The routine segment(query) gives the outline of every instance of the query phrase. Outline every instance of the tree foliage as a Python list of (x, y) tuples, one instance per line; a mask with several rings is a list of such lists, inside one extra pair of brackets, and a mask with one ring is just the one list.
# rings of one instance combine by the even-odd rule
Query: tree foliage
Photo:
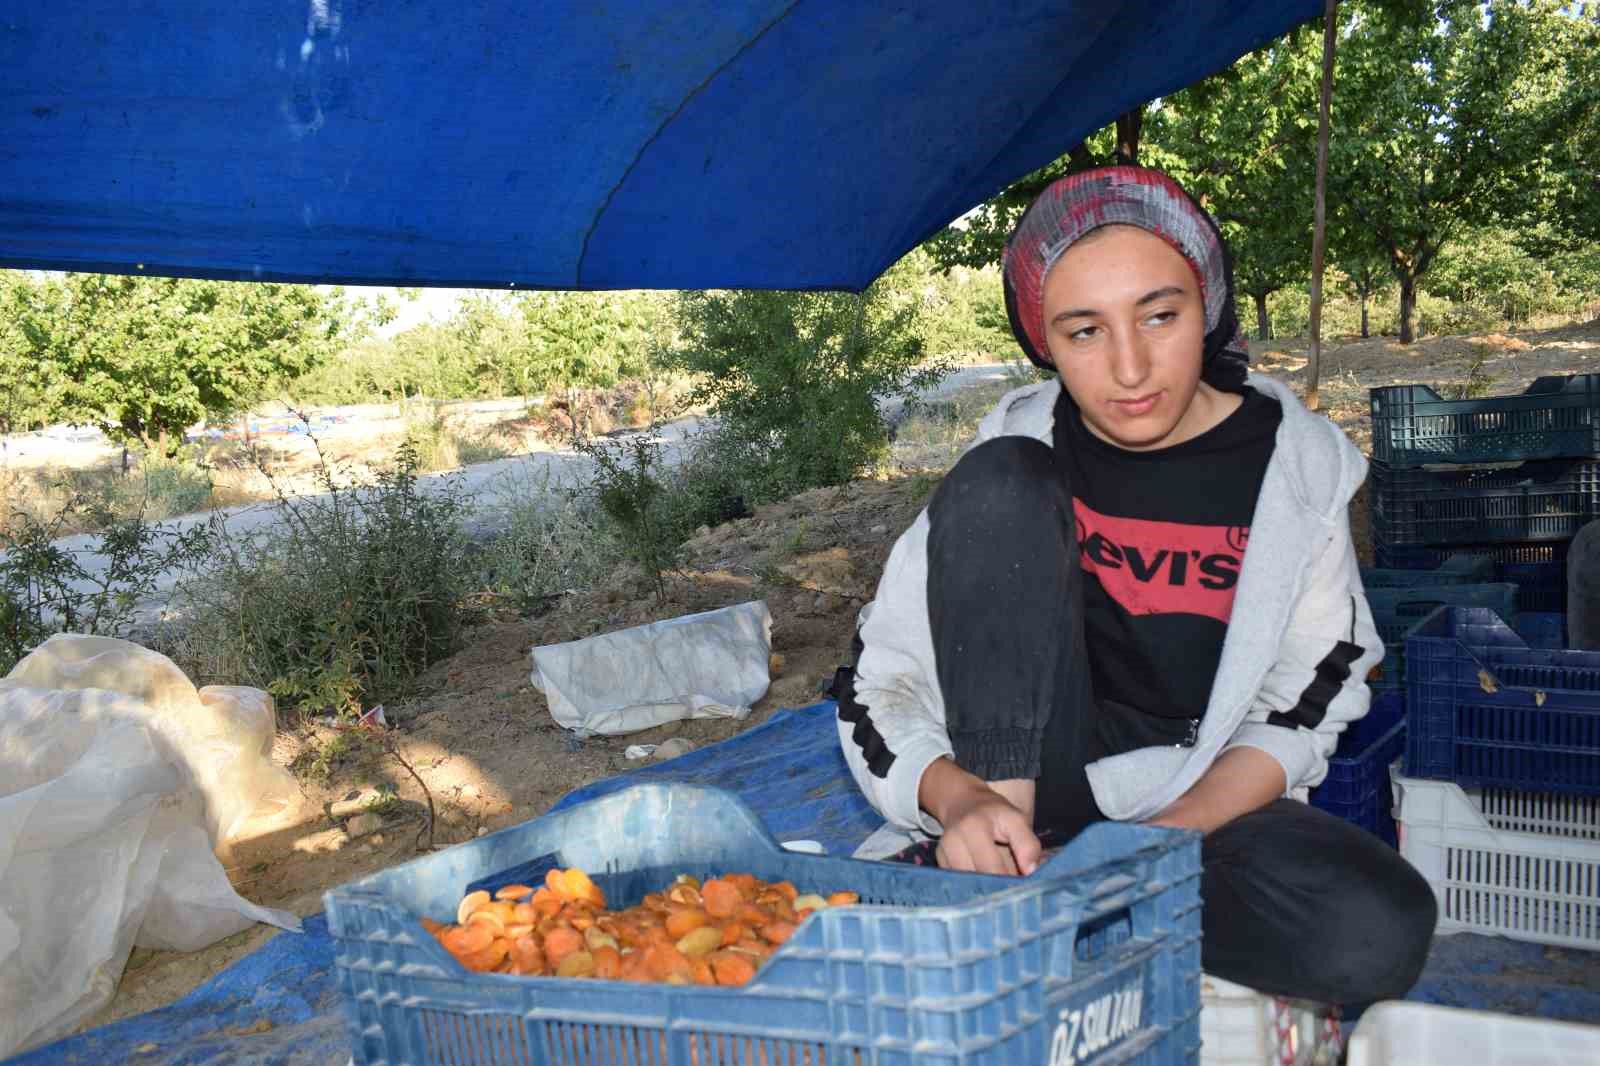
[(722, 446), (742, 455), (750, 476), (761, 483), (757, 495), (775, 499), (808, 488), (841, 483), (858, 475), (887, 446), (888, 436), (877, 402), (906, 389), (931, 383), (943, 369), (925, 362), (925, 342), (918, 318), (923, 294), (906, 280), (907, 265), (893, 268), (861, 295), (766, 291), (688, 292), (679, 294), (675, 318), (682, 341), (671, 357), (678, 366), (699, 376), (695, 399), (708, 404), (720, 423)]
[(1341, 44), (1330, 171), (1332, 195), (1385, 251), (1401, 292), (1400, 340), (1407, 343), (1414, 338), (1413, 318), (1418, 282), (1433, 268), (1443, 248), (1470, 229), (1519, 215), (1547, 174), (1551, 146), (1561, 141), (1568, 124), (1583, 121), (1583, 98), (1568, 91), (1562, 79), (1570, 65), (1583, 59), (1572, 52), (1582, 42), (1581, 25), (1547, 0), (1494, 0), (1486, 4), (1454, 0), (1436, 5), (1430, 19), (1356, 8)]
[(1246, 56), (1226, 70), (1162, 101), (1150, 120), (1147, 161), (1177, 178), (1217, 219), (1233, 252), (1237, 294), (1253, 300), (1259, 339), (1273, 336), (1266, 299), (1282, 288), (1303, 282), (1309, 274), (1317, 90), (1319, 85), (1321, 48), (1317, 35), (1302, 28)]
[(9, 284), (14, 336), (21, 336), (21, 356), (37, 365), (35, 376), (53, 418), (99, 427), (115, 439), (151, 442), (177, 437), (198, 421), (231, 417), (333, 353), (353, 318), (340, 293), (304, 286), (89, 274), (39, 278), (12, 274)]

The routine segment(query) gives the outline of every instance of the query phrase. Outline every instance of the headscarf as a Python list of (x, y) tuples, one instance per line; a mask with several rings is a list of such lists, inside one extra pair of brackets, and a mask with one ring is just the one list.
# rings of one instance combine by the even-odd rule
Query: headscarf
[(1165, 174), (1137, 166), (1112, 166), (1076, 173), (1053, 182), (1031, 203), (1008, 240), (1003, 255), (1003, 278), (1007, 312), (1014, 335), (1028, 358), (1043, 369), (1054, 370), (1047, 346), (1043, 311), (1043, 288), (1047, 274), (1073, 244), (1092, 231), (1108, 225), (1132, 225), (1161, 237), (1182, 255), (1198, 278), (1205, 316), (1201, 379), (1213, 387), (1233, 391), (1244, 385), (1249, 349), (1237, 323), (1231, 256), (1216, 222), (1182, 187)]

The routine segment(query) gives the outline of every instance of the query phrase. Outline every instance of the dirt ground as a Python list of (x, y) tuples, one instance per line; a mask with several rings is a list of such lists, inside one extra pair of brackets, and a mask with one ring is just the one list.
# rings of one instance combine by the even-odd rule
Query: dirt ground
[[(695, 537), (687, 547), (685, 568), (669, 582), (667, 601), (656, 603), (647, 583), (624, 569), (594, 590), (573, 594), (538, 618), (502, 617), (472, 631), (460, 653), (431, 670), (412, 699), (386, 709), (400, 753), (427, 785), (437, 812), (433, 844), (443, 847), (539, 815), (571, 789), (639, 765), (622, 754), (627, 746), (680, 736), (704, 747), (764, 721), (777, 708), (807, 705), (847, 655), (856, 613), (871, 596), (889, 550), (935, 486), (939, 469), (923, 467), (801, 495)], [(529, 648), (757, 598), (765, 598), (773, 616), (773, 683), (748, 719), (683, 722), (624, 738), (573, 739), (553, 723), (542, 696), (529, 685)], [(325, 889), (416, 856), (425, 821), (425, 794), (407, 770), (372, 741), (312, 726), (280, 733), (274, 757), (297, 768), (305, 798), (288, 826), (268, 827), (233, 843), (223, 857), (237, 890), (254, 901), (304, 914), (318, 912)], [(1476, 361), (1492, 395), (1518, 391), (1539, 375), (1581, 372), (1600, 362), (1600, 321), (1535, 332), (1426, 339), (1406, 348), (1384, 338), (1330, 345), (1323, 350), (1322, 407), (1366, 452), (1371, 434), (1366, 388), (1393, 383), (1447, 384), (1466, 380)], [(112, 1003), (85, 1027), (143, 1012), (168, 1003), (276, 934), (260, 926), (198, 953), (135, 952)], [(1257, 368), (1303, 389), (1306, 344), (1255, 342)], [(382, 825), (352, 838), (346, 813), (376, 811)], [(1366, 523), (1364, 492), (1352, 505), (1352, 528), (1364, 546)]]

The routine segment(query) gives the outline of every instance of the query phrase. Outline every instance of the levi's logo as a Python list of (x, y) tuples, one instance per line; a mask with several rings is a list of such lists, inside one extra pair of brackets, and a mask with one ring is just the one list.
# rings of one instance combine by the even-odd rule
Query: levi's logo
[(1238, 574), (1249, 533), (1248, 527), (1191, 525), (1103, 515), (1073, 499), (1083, 572), (1093, 574), (1111, 598), (1132, 615), (1181, 613), (1208, 616), (1226, 624), (1230, 617)]

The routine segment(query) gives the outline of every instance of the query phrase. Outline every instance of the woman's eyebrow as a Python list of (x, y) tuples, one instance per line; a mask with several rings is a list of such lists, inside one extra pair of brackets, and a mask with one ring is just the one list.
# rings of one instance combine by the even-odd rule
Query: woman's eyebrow
[(1180, 286), (1173, 285), (1164, 287), (1151, 291), (1136, 301), (1135, 306), (1143, 306), (1149, 303), (1168, 297), (1182, 294), (1185, 290)]
[[(1170, 285), (1152, 291), (1141, 297), (1135, 302), (1135, 306), (1141, 307), (1155, 301), (1172, 296), (1180, 295), (1185, 291), (1182, 286)], [(1092, 309), (1086, 308), (1075, 308), (1061, 311), (1051, 318), (1051, 322), (1059, 322), (1068, 319), (1080, 317), (1092, 317), (1100, 313)]]

